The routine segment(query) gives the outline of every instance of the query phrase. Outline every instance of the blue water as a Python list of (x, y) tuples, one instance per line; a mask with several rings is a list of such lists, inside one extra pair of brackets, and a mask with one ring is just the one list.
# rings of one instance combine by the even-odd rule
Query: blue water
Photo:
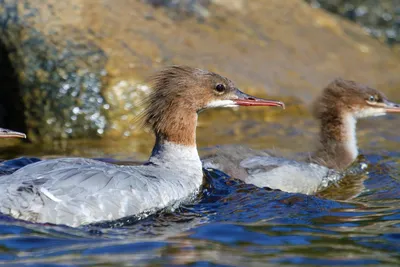
[[(77, 228), (62, 226), (36, 224), (15, 220), (7, 216), (0, 216), (0, 264), (39, 266), (182, 266), (275, 266), (287, 265), (328, 266), (400, 266), (400, 178), (399, 171), (400, 153), (387, 153), (383, 156), (367, 155), (368, 172), (361, 195), (348, 201), (335, 201), (320, 197), (286, 193), (265, 188), (259, 188), (231, 179), (221, 172), (213, 170), (206, 170), (206, 183), (198, 197), (193, 204), (184, 206), (174, 211), (166, 210), (142, 220), (127, 218), (121, 221)], [(34, 161), (30, 159), (21, 159), (0, 167), (9, 170)]]

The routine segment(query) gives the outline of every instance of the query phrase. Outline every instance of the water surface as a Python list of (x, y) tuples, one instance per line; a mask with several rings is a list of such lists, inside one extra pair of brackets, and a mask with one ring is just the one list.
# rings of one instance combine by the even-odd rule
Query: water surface
[[(400, 262), (400, 162), (398, 126), (400, 118), (390, 117), (367, 120), (360, 122), (358, 134), (363, 155), (359, 160), (368, 164), (367, 172), (349, 177), (349, 181), (339, 185), (318, 196), (308, 196), (271, 190), (241, 183), (216, 170), (206, 170), (207, 182), (194, 202), (183, 206), (177, 210), (165, 210), (141, 220), (129, 218), (113, 223), (107, 223), (77, 228), (62, 226), (35, 224), (15, 220), (7, 216), (0, 216), (0, 263), (8, 264), (38, 266), (68, 266), (72, 265), (89, 266), (260, 266), (303, 265), (312, 266), (331, 265), (346, 266), (398, 266)], [(208, 114), (214, 121), (202, 119), (199, 124), (198, 141), (202, 156), (209, 153), (216, 144), (244, 144), (260, 149), (271, 149), (283, 155), (298, 158), (305, 155), (311, 150), (318, 130), (317, 125), (308, 115), (283, 114), (266, 115), (259, 110), (240, 114), (234, 111), (221, 110)], [(150, 134), (144, 132), (142, 136), (120, 140), (85, 140), (41, 146), (28, 145), (5, 147), (0, 155), (4, 158), (14, 158), (20, 156), (54, 157), (68, 155), (131, 161), (146, 159), (153, 142)], [(345, 193), (350, 199), (342, 197)]]

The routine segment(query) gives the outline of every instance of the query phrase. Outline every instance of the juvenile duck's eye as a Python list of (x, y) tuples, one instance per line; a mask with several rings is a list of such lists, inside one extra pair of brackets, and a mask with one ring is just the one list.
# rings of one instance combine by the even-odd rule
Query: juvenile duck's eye
[(369, 96), (369, 99), (367, 99), (371, 102), (375, 102), (376, 100), (375, 96), (371, 96), (373, 95)]
[(223, 93), (226, 89), (225, 85), (221, 84), (217, 84), (215, 88), (215, 91), (219, 93)]

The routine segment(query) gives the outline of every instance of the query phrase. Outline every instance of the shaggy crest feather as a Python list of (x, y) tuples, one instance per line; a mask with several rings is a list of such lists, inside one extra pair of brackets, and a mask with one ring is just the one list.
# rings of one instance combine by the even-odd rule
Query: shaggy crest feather
[(186, 66), (171, 66), (160, 71), (151, 77), (149, 81), (152, 89), (152, 91), (148, 97), (144, 100), (145, 109), (142, 115), (145, 125), (150, 127), (157, 133), (162, 133), (163, 130), (169, 122), (166, 116), (168, 116), (168, 110), (177, 108), (175, 105), (183, 105), (178, 103), (180, 100), (180, 96), (183, 91), (193, 86), (194, 76), (206, 72), (202, 70)]
[[(195, 146), (195, 130), (197, 122), (197, 113), (201, 110), (207, 108), (210, 103), (218, 103), (218, 100), (224, 100), (234, 98), (237, 90), (234, 84), (228, 79), (214, 73), (199, 69), (186, 66), (172, 66), (160, 71), (150, 78), (149, 82), (152, 88), (152, 92), (144, 101), (145, 108), (141, 116), (145, 125), (151, 127), (156, 135), (160, 142), (168, 141), (191, 146)], [(216, 84), (224, 84), (227, 90), (221, 95), (216, 94), (215, 89)]]

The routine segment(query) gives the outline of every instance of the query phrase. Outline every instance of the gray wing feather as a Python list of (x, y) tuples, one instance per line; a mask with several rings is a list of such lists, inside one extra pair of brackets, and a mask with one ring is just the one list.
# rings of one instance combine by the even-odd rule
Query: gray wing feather
[(316, 192), (341, 178), (341, 176), (338, 172), (316, 164), (297, 161), (274, 156), (264, 151), (258, 151), (248, 148), (240, 146), (223, 146), (216, 148), (212, 155), (203, 158), (203, 163), (206, 168), (209, 167), (221, 170), (233, 177), (242, 180), (247, 183), (253, 184), (259, 187), (268, 187), (274, 189), (278, 189), (289, 192), (293, 192), (311, 194)]
[(152, 166), (119, 166), (93, 160), (92, 159), (61, 159), (38, 162), (19, 170), (12, 175), (0, 177), (0, 211), (18, 218), (39, 222), (48, 222), (75, 226), (85, 223), (106, 220), (111, 220), (152, 210), (162, 208), (174, 202), (188, 197), (188, 192), (195, 192), (198, 186), (195, 182), (191, 182), (192, 177), (187, 177), (188, 181), (182, 182), (180, 173), (171, 169), (164, 169), (161, 177), (159, 168)]
[(245, 180), (246, 183), (251, 183), (260, 187), (269, 187), (275, 189), (279, 189), (288, 192), (292, 192), (308, 194), (313, 194), (330, 183), (338, 180), (342, 177), (338, 172), (316, 164), (311, 163), (299, 162), (283, 158), (267, 157), (252, 157), (241, 162), (240, 166), (248, 170), (249, 175)]

